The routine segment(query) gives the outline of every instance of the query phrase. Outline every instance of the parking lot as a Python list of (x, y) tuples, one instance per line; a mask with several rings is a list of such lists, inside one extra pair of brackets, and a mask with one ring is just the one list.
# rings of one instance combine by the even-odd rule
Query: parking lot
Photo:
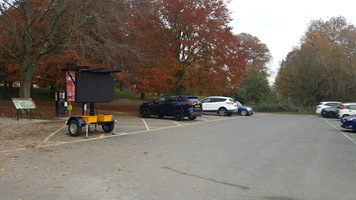
[(90, 125), (90, 131), (86, 139), (85, 127), (83, 127), (83, 131), (81, 135), (77, 137), (72, 137), (65, 133), (67, 128), (65, 125), (55, 132), (50, 135), (46, 138), (45, 142), (42, 142), (42, 146), (47, 146), (70, 143), (83, 142), (92, 140), (96, 140), (105, 138), (116, 137), (127, 135), (136, 134), (142, 134), (151, 132), (159, 130), (168, 130), (172, 128), (187, 126), (198, 124), (214, 122), (224, 120), (232, 120), (242, 118), (257, 117), (259, 116), (270, 115), (266, 113), (259, 113), (252, 116), (245, 116), (235, 115), (228, 117), (222, 117), (215, 114), (206, 114), (201, 117), (199, 117), (195, 120), (190, 120), (186, 118), (181, 121), (175, 121), (170, 117), (160, 118), (156, 117), (146, 118), (136, 117), (138, 118), (132, 118), (118, 119), (115, 130), (115, 134), (109, 133), (105, 133), (100, 126), (96, 127), (94, 123)]
[[(66, 118), (62, 118), (63, 124), (56, 126), (58, 127), (54, 131), (46, 133), (44, 137), (38, 139), (33, 146), (37, 147), (41, 147), (73, 143), (84, 142), (88, 141), (114, 137), (118, 137), (128, 135), (149, 133), (154, 131), (163, 130), (168, 130), (173, 128), (189, 126), (220, 121), (227, 120), (233, 120), (253, 118), (269, 115), (274, 115), (269, 113), (257, 113), (252, 116), (245, 116), (235, 115), (228, 117), (222, 117), (215, 114), (206, 114), (201, 117), (199, 117), (195, 120), (190, 120), (186, 118), (181, 121), (176, 121), (169, 117), (161, 118), (156, 117), (146, 118), (137, 117), (129, 118), (118, 118), (115, 130), (115, 134), (110, 133), (106, 133), (102, 130), (101, 126), (95, 127), (95, 123), (90, 125), (90, 131), (86, 139), (85, 127), (84, 127), (81, 135), (77, 137), (72, 137), (67, 134), (67, 127), (65, 124)], [(351, 130), (345, 129), (340, 126), (340, 119), (330, 118), (323, 118), (319, 116), (315, 116), (315, 118), (320, 118), (320, 123), (325, 122), (326, 123), (349, 140), (356, 144), (356, 134)], [(29, 147), (14, 148), (12, 147), (8, 148), (4, 147), (0, 149), (0, 152), (4, 152), (16, 150), (23, 150)]]
[(170, 199), (306, 199), (314, 200), (335, 199), (353, 200), (355, 196), (354, 186), (356, 182), (355, 172), (356, 166), (355, 156), (356, 133), (342, 129), (338, 119), (322, 118), (316, 115), (301, 115), (257, 113), (250, 117), (237, 116), (223, 117), (215, 115), (204, 115), (194, 120), (175, 121), (170, 118), (133, 118), (119, 119), (116, 129), (116, 135), (105, 133), (99, 127), (97, 131), (92, 130), (87, 140), (84, 133), (77, 137), (72, 137), (66, 134), (64, 119), (52, 133), (48, 133), (38, 146), (33, 149), (21, 150), (14, 150), (2, 154), (1, 169), (1, 181), (4, 186), (1, 190), (4, 199), (46, 199), (49, 195), (53, 199)]
[[(66, 126), (61, 127), (61, 129), (49, 136), (46, 141), (42, 143), (43, 146), (54, 145), (69, 143), (82, 142), (90, 140), (94, 140), (106, 138), (115, 137), (134, 134), (147, 133), (152, 132), (158, 130), (168, 130), (172, 128), (187, 126), (224, 120), (233, 120), (241, 118), (258, 117), (268, 115), (272, 115), (268, 113), (256, 113), (255, 115), (246, 117), (247, 116), (234, 115), (230, 117), (223, 117), (213, 114), (206, 114), (201, 117), (199, 117), (195, 120), (190, 120), (186, 118), (182, 121), (176, 121), (169, 117), (161, 119), (157, 117), (145, 118), (134, 118), (118, 119), (117, 126), (116, 124), (115, 134), (109, 133), (105, 133), (99, 125), (96, 129), (94, 124), (90, 125), (89, 137), (85, 139), (85, 127), (83, 127), (83, 132), (80, 136), (76, 137), (71, 137), (66, 134), (67, 128)], [(330, 118), (324, 118), (320, 117), (320, 121), (324, 121), (334, 128), (354, 143), (356, 144), (356, 134), (351, 130), (344, 129), (340, 125), (340, 119)]]

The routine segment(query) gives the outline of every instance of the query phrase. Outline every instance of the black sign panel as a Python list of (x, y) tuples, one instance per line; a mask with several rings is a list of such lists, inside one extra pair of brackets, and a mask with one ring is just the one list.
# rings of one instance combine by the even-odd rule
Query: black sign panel
[(83, 72), (76, 72), (76, 88), (75, 86), (76, 94), (76, 102), (81, 103), (101, 103), (110, 102), (114, 101), (114, 91), (115, 87), (114, 78), (110, 73), (103, 73)]

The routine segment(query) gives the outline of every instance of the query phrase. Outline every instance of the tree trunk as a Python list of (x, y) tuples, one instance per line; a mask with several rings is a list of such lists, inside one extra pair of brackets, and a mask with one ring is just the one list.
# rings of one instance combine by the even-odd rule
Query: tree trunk
[(34, 68), (33, 70), (29, 69), (30, 70), (23, 70), (21, 74), (20, 86), (19, 95), (20, 98), (30, 98), (31, 96), (32, 77), (33, 76)]
[(5, 100), (9, 98), (8, 92), (9, 92), (8, 86), (8, 82), (6, 81), (4, 81), (4, 85), (3, 96), (4, 101)]
[(145, 99), (145, 92), (141, 92), (141, 96), (140, 99), (143, 100)]

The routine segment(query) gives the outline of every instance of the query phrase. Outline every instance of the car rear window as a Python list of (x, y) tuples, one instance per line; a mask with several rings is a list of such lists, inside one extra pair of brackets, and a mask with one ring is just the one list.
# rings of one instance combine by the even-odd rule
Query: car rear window
[(224, 98), (215, 98), (214, 97), (213, 102), (223, 102), (227, 100)]
[(356, 110), (356, 105), (350, 105), (350, 109), (352, 110)]
[(194, 103), (199, 102), (200, 102), (197, 97), (191, 96), (193, 97), (188, 97), (188, 101), (191, 102), (196, 102)]

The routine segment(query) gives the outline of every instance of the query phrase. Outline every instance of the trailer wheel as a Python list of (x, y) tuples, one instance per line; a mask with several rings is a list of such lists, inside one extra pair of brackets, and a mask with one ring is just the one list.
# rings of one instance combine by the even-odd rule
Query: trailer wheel
[(106, 122), (108, 123), (104, 123), (102, 126), (102, 130), (103, 128), (104, 132), (109, 133), (112, 131), (113, 131), (114, 127), (115, 127), (114, 122)]
[(82, 131), (82, 127), (80, 126), (79, 125), (78, 121), (76, 120), (71, 120), (68, 124), (68, 131), (71, 136), (79, 136)]

